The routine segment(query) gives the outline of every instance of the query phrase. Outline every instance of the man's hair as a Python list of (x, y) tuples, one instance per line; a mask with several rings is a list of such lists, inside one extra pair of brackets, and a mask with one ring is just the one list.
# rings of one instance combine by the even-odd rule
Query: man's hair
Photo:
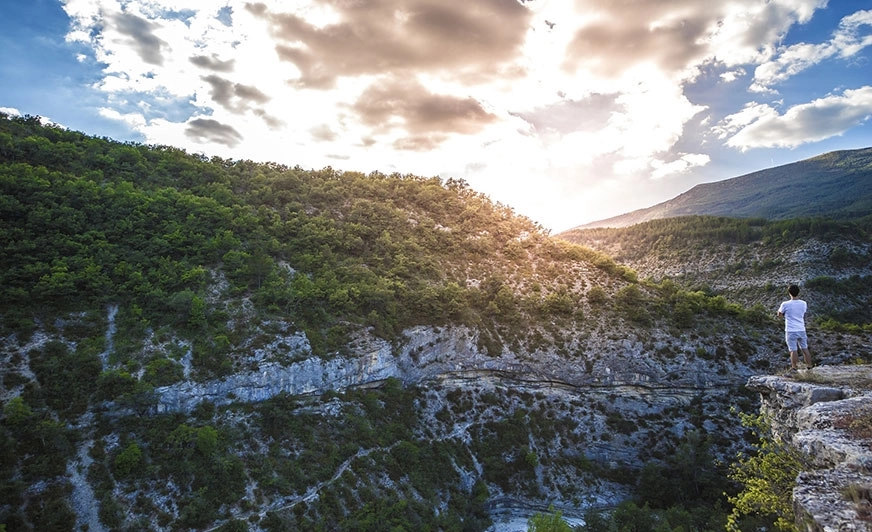
[(793, 284), (788, 287), (788, 293), (793, 297), (797, 297), (799, 294), (800, 290), (799, 286)]

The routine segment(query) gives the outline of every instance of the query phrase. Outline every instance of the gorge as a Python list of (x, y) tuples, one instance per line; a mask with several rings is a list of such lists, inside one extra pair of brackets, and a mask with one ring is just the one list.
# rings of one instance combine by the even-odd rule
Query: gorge
[[(722, 530), (726, 520), (729, 464), (755, 443), (736, 414), (758, 412), (760, 388), (746, 389), (748, 379), (781, 374), (787, 365), (781, 326), (771, 315), (783, 295), (782, 281), (799, 274), (812, 308), (812, 348), (819, 366), (870, 363), (869, 221), (678, 219), (624, 230), (553, 236), (535, 223), (473, 191), (461, 180), (317, 170), (192, 156), (177, 149), (118, 143), (40, 124), (37, 119), (0, 118), (0, 318), (2, 489), (0, 522), (8, 530), (206, 530), (268, 532), (287, 530), (488, 530), (506, 516), (527, 517), (553, 508), (591, 532), (597, 523), (626, 519), (684, 530)], [(767, 526), (766, 515), (747, 527)]]

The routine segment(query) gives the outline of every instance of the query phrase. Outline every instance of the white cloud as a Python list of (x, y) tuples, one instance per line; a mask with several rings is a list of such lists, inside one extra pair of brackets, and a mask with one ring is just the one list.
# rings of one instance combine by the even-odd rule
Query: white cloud
[(872, 26), (872, 11), (859, 11), (846, 17), (841, 21), (837, 30), (829, 41), (818, 44), (800, 43), (780, 49), (775, 58), (759, 65), (755, 70), (754, 81), (749, 90), (757, 92), (773, 92), (772, 86), (782, 82), (799, 73), (832, 57), (848, 58), (857, 54), (867, 47), (872, 45), (872, 34), (866, 35), (861, 34), (865, 27)]
[(727, 138), (727, 145), (744, 151), (752, 148), (771, 147), (785, 147), (789, 148), (843, 134), (849, 129), (867, 121), (872, 114), (872, 86), (866, 86), (859, 89), (847, 90), (841, 95), (832, 95), (789, 108), (784, 114), (779, 114), (777, 109), (765, 104), (751, 103), (740, 112), (726, 117), (719, 129), (721, 138)]
[(705, 154), (682, 154), (679, 158), (672, 161), (661, 161), (657, 160), (652, 163), (654, 170), (652, 173), (652, 178), (657, 179), (676, 174), (686, 173), (693, 168), (707, 165), (710, 161), (710, 157)]
[(825, 6), (828, 0), (776, 0), (764, 2), (743, 0), (738, 2), (698, 3), (701, 10), (710, 13), (713, 26), (707, 38), (709, 54), (712, 59), (729, 67), (760, 63), (770, 57), (780, 40), (793, 24), (808, 22), (816, 10)]
[(112, 108), (99, 108), (99, 114), (105, 118), (125, 123), (129, 127), (134, 130), (140, 131), (148, 125), (145, 117), (139, 113), (121, 113)]
[(743, 77), (746, 73), (744, 69), (739, 68), (739, 69), (730, 70), (723, 72), (719, 75), (721, 80), (727, 83), (731, 83)]

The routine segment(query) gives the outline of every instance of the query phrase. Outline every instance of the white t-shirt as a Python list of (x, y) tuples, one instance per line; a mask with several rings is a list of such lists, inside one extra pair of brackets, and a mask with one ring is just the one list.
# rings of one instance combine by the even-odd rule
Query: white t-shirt
[(783, 314), (785, 318), (785, 331), (790, 332), (805, 332), (804, 319), (804, 315), (807, 309), (807, 302), (798, 299), (781, 302), (778, 312)]

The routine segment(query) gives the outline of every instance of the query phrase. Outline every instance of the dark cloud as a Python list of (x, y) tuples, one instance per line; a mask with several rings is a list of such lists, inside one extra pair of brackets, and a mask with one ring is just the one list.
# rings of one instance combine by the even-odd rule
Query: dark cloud
[(255, 87), (235, 83), (216, 75), (208, 75), (201, 78), (212, 87), (211, 95), (215, 102), (230, 111), (237, 113), (243, 113), (250, 109), (256, 104), (262, 104), (267, 102), (271, 98)]
[(126, 13), (120, 13), (109, 18), (110, 22), (114, 23), (120, 33), (129, 37), (135, 51), (145, 63), (159, 66), (163, 66), (162, 46), (168, 44), (156, 36), (153, 31), (159, 26), (138, 16)]
[(217, 72), (232, 72), (234, 69), (234, 65), (235, 61), (232, 59), (224, 61), (219, 60), (214, 54), (210, 57), (202, 56), (203, 55), (190, 57), (189, 60), (192, 64), (205, 69)]
[(285, 124), (284, 122), (273, 116), (266, 113), (266, 111), (262, 109), (256, 109), (251, 111), (257, 116), (263, 119), (268, 126), (273, 129), (278, 129)]
[(259, 117), (272, 129), (277, 129), (283, 125), (282, 121), (268, 114), (259, 104), (263, 104), (269, 101), (270, 97), (255, 87), (236, 83), (216, 75), (209, 75), (201, 78), (211, 86), (211, 95), (213, 100), (227, 110), (237, 114), (243, 114), (250, 112)]
[(199, 118), (189, 121), (185, 133), (186, 136), (197, 142), (213, 142), (225, 145), (232, 148), (235, 147), (242, 142), (243, 136), (235, 129), (231, 126), (224, 124), (212, 119)]
[(251, 101), (262, 104), (270, 100), (268, 96), (255, 87), (236, 83), (233, 85), (235, 94), (238, 98)]
[(513, 60), (523, 43), (532, 13), (515, 0), (477, 0), (473, 2), (446, 2), (431, 0), (320, 0), (338, 13), (340, 22), (320, 28), (295, 15), (272, 12), (262, 4), (248, 4), (247, 9), (252, 13), (267, 20), (278, 43), (276, 49), (280, 58), (294, 64), (302, 72), (296, 83), (309, 88), (331, 88), (338, 77), (372, 74), (396, 73), (407, 70), (451, 71), (454, 76), (479, 78), (506, 74), (505, 65)]
[(407, 151), (430, 151), (436, 148), (447, 139), (447, 135), (431, 134), (429, 135), (416, 135), (396, 140), (393, 145), (395, 149)]
[(652, 1), (648, 0), (578, 0), (580, 10), (601, 15), (578, 30), (568, 48), (564, 66), (567, 70), (574, 70), (581, 66), (591, 69), (599, 74), (614, 76), (632, 66), (649, 62), (669, 71), (680, 70), (709, 53), (705, 38), (717, 19), (713, 5), (695, 0)]
[(309, 131), (313, 139), (317, 141), (331, 141), (335, 140), (339, 137), (332, 129), (329, 125), (325, 124), (320, 125), (312, 128)]
[(364, 123), (377, 129), (389, 129), (396, 124), (391, 118), (400, 118), (404, 129), (413, 134), (436, 132), (469, 134), (478, 132), (487, 124), (496, 120), (495, 116), (485, 111), (477, 101), (471, 98), (460, 98), (455, 96), (434, 94), (416, 81), (392, 78), (372, 85), (365, 90), (353, 107)]

